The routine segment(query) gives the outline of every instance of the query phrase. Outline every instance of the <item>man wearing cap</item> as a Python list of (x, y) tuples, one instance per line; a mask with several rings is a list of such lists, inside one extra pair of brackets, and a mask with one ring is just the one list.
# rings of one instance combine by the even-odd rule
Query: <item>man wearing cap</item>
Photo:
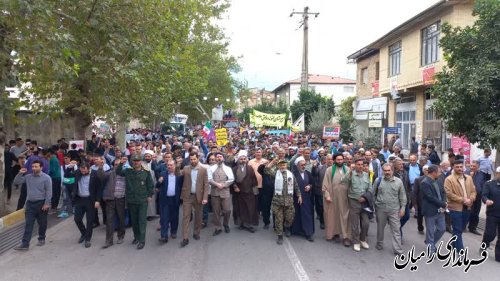
[(302, 156), (295, 159), (295, 165), (298, 169), (293, 173), (295, 177), (294, 180), (296, 181), (300, 191), (300, 196), (296, 197), (302, 197), (301, 205), (294, 197), (294, 202), (295, 216), (292, 227), (292, 234), (304, 235), (308, 241), (313, 242), (314, 224), (314, 207), (313, 203), (314, 195), (312, 191), (313, 183), (313, 178), (310, 172), (306, 170), (306, 160)]
[(280, 246), (283, 242), (283, 229), (285, 228), (287, 237), (291, 235), (290, 228), (294, 219), (294, 202), (293, 198), (294, 194), (298, 197), (297, 201), (300, 206), (302, 203), (302, 197), (297, 183), (292, 173), (287, 168), (287, 162), (283, 159), (277, 160), (279, 169), (275, 175), (275, 189), (272, 204), (273, 213), (275, 217), (275, 228), (278, 238), (277, 242)]
[(256, 198), (252, 189), (257, 185), (257, 180), (256, 173), (248, 163), (247, 152), (244, 150), (240, 150), (237, 156), (238, 165), (232, 169), (235, 176), (235, 180), (232, 186), (233, 192), (233, 196), (237, 199), (237, 204), (233, 207), (238, 209), (237, 212), (239, 216), (240, 229), (245, 229), (252, 233), (256, 231), (253, 225), (256, 220), (258, 220), (258, 214), (256, 208)]
[(219, 235), (222, 232), (220, 218), (221, 220), (221, 214), (224, 218), (223, 225), (226, 233), (230, 233), (229, 220), (231, 212), (230, 205), (230, 196), (229, 187), (234, 183), (234, 177), (232, 169), (224, 164), (224, 157), (222, 153), (219, 152), (215, 154), (217, 163), (208, 168), (208, 179), (211, 186), (211, 202), (214, 214), (213, 219), (213, 223), (215, 228), (213, 236)]
[(150, 172), (145, 170), (142, 165), (142, 160), (140, 156), (136, 154), (131, 156), (132, 165), (132, 169), (124, 169), (123, 165), (127, 162), (123, 157), (116, 171), (116, 174), (125, 178), (126, 188), (126, 198), (130, 214), (134, 237), (133, 244), (137, 244), (137, 249), (143, 249), (145, 245), (145, 239), (147, 223), (147, 211), (148, 203), (152, 203), (152, 196), (154, 195), (153, 184), (153, 180)]
[[(156, 186), (156, 176), (155, 172), (158, 168), (158, 164), (156, 160), (154, 159), (153, 158), (154, 152), (151, 150), (146, 150), (144, 154), (144, 159), (142, 163), (143, 169), (148, 172), (150, 173), (153, 182), (153, 186)], [(157, 193), (155, 192), (154, 191), (151, 202), (148, 204), (147, 215), (147, 220), (149, 221), (157, 217), (159, 212), (158, 208)]]
[(485, 243), (487, 248), (489, 247), (491, 242), (495, 239), (495, 236), (497, 236), (495, 251), (495, 260), (500, 263), (500, 166), (495, 169), (496, 173), (494, 179), (489, 181), (485, 183), (482, 193), (482, 201), (487, 205), (486, 214), (486, 225), (483, 237), (482, 242)]

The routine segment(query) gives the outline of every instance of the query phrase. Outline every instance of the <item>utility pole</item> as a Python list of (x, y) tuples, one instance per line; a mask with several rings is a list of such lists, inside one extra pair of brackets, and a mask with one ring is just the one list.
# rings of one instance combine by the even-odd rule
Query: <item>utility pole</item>
[(318, 18), (319, 13), (313, 12), (309, 12), (309, 7), (305, 6), (303, 12), (297, 12), (293, 11), (290, 15), (291, 18), (296, 14), (302, 15), (303, 18), (301, 24), (303, 28), (303, 48), (302, 61), (301, 84), (301, 89), (308, 90), (308, 23), (309, 15), (313, 15)]

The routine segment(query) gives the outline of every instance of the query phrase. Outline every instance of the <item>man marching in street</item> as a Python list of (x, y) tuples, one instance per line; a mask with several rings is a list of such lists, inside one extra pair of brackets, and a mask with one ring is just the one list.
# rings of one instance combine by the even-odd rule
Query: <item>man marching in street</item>
[(287, 162), (281, 158), (278, 162), (278, 166), (279, 170), (276, 172), (275, 181), (275, 192), (272, 203), (272, 207), (275, 218), (275, 222), (276, 232), (278, 236), (277, 244), (281, 245), (283, 242), (283, 229), (285, 228), (287, 237), (291, 236), (290, 228), (293, 222), (294, 216), (293, 196), (295, 193), (298, 197), (298, 204), (302, 205), (302, 197), (297, 183), (294, 179), (293, 175), (287, 168)]
[(211, 192), (211, 200), (213, 211), (214, 211), (213, 222), (215, 228), (213, 236), (219, 235), (222, 232), (220, 219), (222, 214), (223, 218), (223, 225), (226, 233), (230, 233), (229, 220), (231, 212), (229, 187), (233, 184), (234, 180), (233, 170), (224, 164), (224, 157), (222, 153), (218, 152), (216, 154), (217, 164), (213, 165), (208, 168), (208, 180), (212, 187)]
[(137, 244), (137, 249), (143, 249), (145, 245), (145, 240), (147, 221), (147, 211), (148, 203), (152, 202), (153, 190), (153, 180), (150, 173), (143, 168), (140, 155), (135, 154), (131, 156), (132, 165), (132, 169), (124, 169), (123, 166), (126, 162), (123, 158), (115, 173), (120, 176), (125, 177), (127, 206), (129, 210), (134, 236), (133, 244)]
[(183, 181), (183, 176), (176, 175), (176, 166), (174, 160), (171, 159), (166, 161), (167, 171), (162, 172), (158, 181), (159, 189), (158, 197), (159, 196), (160, 213), (161, 235), (159, 241), (163, 244), (168, 242), (168, 234), (169, 228), (172, 239), (176, 239), (179, 220), (180, 197)]
[(292, 234), (304, 235), (308, 241), (313, 242), (314, 224), (314, 204), (313, 206), (314, 195), (312, 190), (313, 178), (310, 172), (306, 170), (306, 161), (302, 155), (295, 160), (295, 165), (297, 168), (293, 173), (300, 191), (299, 197), (302, 197), (302, 204), (299, 204), (298, 200), (294, 200), (295, 216), (292, 227)]
[(371, 192), (371, 185), (368, 173), (363, 171), (363, 162), (364, 158), (357, 158), (355, 161), (355, 170), (351, 172), (351, 183), (348, 191), (349, 205), (350, 209), (349, 212), (351, 227), (351, 235), (353, 243), (353, 251), (359, 252), (361, 248), (368, 249), (369, 247), (367, 240), (369, 225), (370, 223), (368, 213), (363, 210), (363, 203), (366, 203), (368, 195), (367, 194)]
[(258, 215), (256, 208), (256, 198), (254, 195), (253, 188), (259, 183), (253, 169), (248, 163), (247, 152), (244, 150), (240, 150), (237, 156), (238, 165), (232, 169), (235, 176), (235, 180), (233, 186), (233, 194), (238, 194), (237, 198), (238, 202), (236, 206), (239, 210), (237, 211), (240, 217), (240, 229), (245, 229), (252, 233), (255, 232), (255, 228), (253, 227), (253, 223)]

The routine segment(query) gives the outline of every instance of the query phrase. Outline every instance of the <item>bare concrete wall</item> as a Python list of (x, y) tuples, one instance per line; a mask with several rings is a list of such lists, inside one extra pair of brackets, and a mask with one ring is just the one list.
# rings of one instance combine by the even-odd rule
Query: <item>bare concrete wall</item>
[(15, 113), (15, 117), (11, 116), (5, 116), (5, 130), (8, 140), (14, 139), (18, 137), (25, 139), (37, 140), (39, 146), (46, 147), (57, 143), (57, 140), (64, 137), (69, 141), (75, 137), (74, 121), (76, 117), (51, 117), (53, 118), (46, 117), (41, 119), (34, 113), (23, 111), (19, 111)]

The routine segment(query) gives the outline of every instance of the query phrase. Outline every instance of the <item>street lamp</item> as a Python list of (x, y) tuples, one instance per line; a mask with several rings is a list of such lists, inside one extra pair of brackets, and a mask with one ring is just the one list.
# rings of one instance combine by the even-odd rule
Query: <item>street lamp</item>
[(228, 98), (226, 98), (226, 102), (230, 102), (230, 99)]
[(213, 99), (216, 101), (218, 101), (218, 98), (216, 97)]
[(203, 100), (205, 100), (206, 102), (207, 98), (206, 95), (205, 97), (204, 95)]

